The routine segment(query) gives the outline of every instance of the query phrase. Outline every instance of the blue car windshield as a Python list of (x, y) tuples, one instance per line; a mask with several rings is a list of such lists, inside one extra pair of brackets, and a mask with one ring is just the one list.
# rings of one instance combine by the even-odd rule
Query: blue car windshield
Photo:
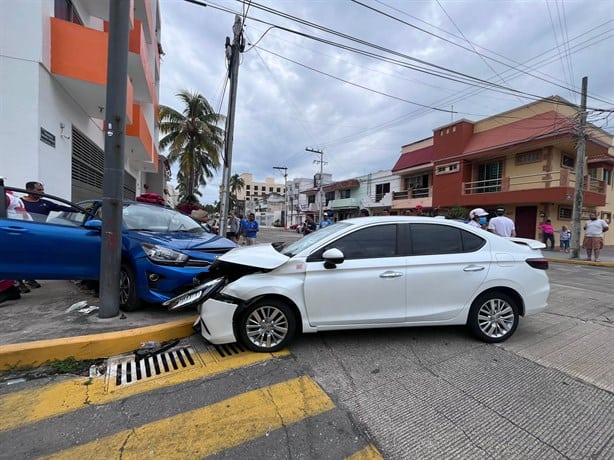
[(125, 227), (129, 230), (136, 230), (158, 232), (175, 232), (206, 233), (206, 230), (198, 223), (190, 217), (175, 210), (155, 205), (136, 203), (124, 204), (123, 213), (123, 222)]

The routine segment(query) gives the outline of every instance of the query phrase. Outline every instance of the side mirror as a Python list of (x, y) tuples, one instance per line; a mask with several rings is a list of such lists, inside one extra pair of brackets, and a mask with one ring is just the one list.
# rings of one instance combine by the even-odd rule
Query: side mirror
[(344, 255), (342, 251), (336, 248), (332, 248), (325, 251), (322, 256), (324, 260), (324, 264), (325, 268), (330, 269), (335, 268), (335, 266), (344, 262)]
[(98, 219), (93, 219), (86, 221), (84, 224), (84, 228), (85, 228), (89, 230), (96, 230), (101, 231), (102, 227), (102, 221)]

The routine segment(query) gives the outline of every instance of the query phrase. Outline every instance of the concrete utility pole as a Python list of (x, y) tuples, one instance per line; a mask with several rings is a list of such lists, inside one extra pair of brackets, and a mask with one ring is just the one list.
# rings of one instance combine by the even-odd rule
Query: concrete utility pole
[(226, 36), (226, 57), (229, 62), (229, 72), (230, 86), (228, 108), (225, 131), (224, 158), (223, 175), (222, 184), (220, 190), (220, 235), (226, 236), (227, 219), (229, 212), (229, 200), (230, 192), (229, 187), (231, 171), (234, 125), (237, 89), (238, 85), (238, 77), (240, 54), (244, 49), (243, 26), (242, 21), (240, 16), (236, 14), (233, 29), (234, 38), (231, 45), (230, 38)]
[(287, 167), (273, 167), (273, 169), (282, 170), (284, 171), (284, 216), (282, 220), (282, 223), (285, 229), (289, 228), (288, 227), (287, 222), (287, 211), (288, 213), (287, 206)]
[(124, 175), (124, 148), (125, 142), (128, 52), (131, 0), (117, 0), (109, 2), (109, 17), (107, 83), (105, 119), (104, 123), (105, 147), (102, 210), (102, 234), (100, 272), (100, 304), (98, 316), (103, 319), (119, 315), (119, 298), (122, 239), (122, 222)]
[(324, 165), (323, 156), (324, 152), (322, 150), (306, 147), (305, 150), (309, 152), (316, 153), (320, 154), (320, 160), (314, 160), (315, 163), (319, 162), (320, 166), (319, 191), (319, 221), (322, 221), (323, 207), (324, 203), (323, 196), (323, 163)]
[(581, 223), (583, 204), (584, 173), (585, 153), (586, 140), (585, 133), (587, 118), (587, 113), (586, 109), (587, 101), (587, 83), (588, 79), (585, 75), (582, 80), (580, 124), (578, 130), (578, 136), (575, 175), (576, 177), (574, 195), (574, 203), (572, 213), (572, 233), (570, 258), (575, 259), (579, 258)]

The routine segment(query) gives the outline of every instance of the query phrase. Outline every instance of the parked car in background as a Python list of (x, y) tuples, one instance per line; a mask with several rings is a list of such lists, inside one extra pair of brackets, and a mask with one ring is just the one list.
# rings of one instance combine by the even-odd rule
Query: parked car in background
[(502, 342), (513, 335), (521, 317), (541, 312), (546, 308), (549, 293), (548, 262), (541, 253), (544, 244), (535, 240), (519, 238), (504, 238), (460, 222), (425, 217), (388, 216), (384, 217), (366, 217), (344, 220), (311, 233), (292, 243), (243, 247), (221, 256), (211, 267), (210, 274), (216, 278), (164, 304), (173, 310), (197, 303), (200, 317), (197, 323), (204, 338), (215, 345), (238, 341), (253, 351), (272, 352), (286, 346), (297, 333), (352, 329), (439, 325), (466, 325), (475, 336), (484, 342)]
[[(133, 201), (124, 201), (123, 208), (122, 250), (120, 277), (120, 308), (129, 311), (139, 308), (144, 303), (161, 303), (190, 289), (206, 280), (209, 268), (216, 258), (237, 246), (234, 242), (208, 232), (193, 219), (173, 209), (157, 205)], [(92, 200), (74, 204), (49, 194), (42, 197), (75, 208), (74, 212), (51, 213), (44, 222), (11, 219), (0, 215), (0, 245), (2, 252), (0, 259), (0, 279), (38, 279), (98, 280), (100, 272), (102, 213), (102, 200)], [(12, 189), (17, 193), (26, 191), (19, 189)]]

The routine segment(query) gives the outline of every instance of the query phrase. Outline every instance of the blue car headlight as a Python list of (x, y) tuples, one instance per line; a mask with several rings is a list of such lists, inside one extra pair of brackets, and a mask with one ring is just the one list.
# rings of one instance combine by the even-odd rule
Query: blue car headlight
[(168, 248), (148, 243), (141, 243), (142, 248), (149, 260), (157, 264), (180, 265), (185, 264), (189, 258), (186, 254)]

